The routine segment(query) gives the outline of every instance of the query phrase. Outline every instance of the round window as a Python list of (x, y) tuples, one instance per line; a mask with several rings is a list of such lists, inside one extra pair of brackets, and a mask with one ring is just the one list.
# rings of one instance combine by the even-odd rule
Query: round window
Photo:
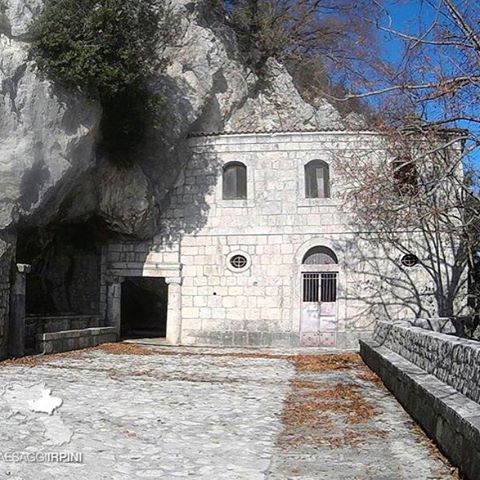
[(251, 259), (249, 254), (243, 251), (238, 250), (232, 252), (227, 256), (226, 261), (226, 265), (229, 270), (235, 273), (241, 273), (246, 271), (250, 268), (251, 264)]
[(242, 269), (246, 267), (248, 262), (247, 258), (240, 254), (238, 254), (233, 256), (230, 260), (230, 263), (234, 269)]
[(419, 260), (417, 256), (413, 254), (407, 254), (403, 256), (401, 261), (404, 266), (408, 267), (412, 267), (418, 264), (419, 262)]

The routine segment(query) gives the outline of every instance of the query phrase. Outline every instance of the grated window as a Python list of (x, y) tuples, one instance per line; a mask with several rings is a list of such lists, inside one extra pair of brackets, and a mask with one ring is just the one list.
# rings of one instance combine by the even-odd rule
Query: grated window
[(335, 302), (337, 298), (337, 273), (303, 273), (303, 302)]
[(230, 264), (236, 269), (240, 269), (245, 268), (248, 262), (247, 258), (245, 256), (241, 255), (234, 255), (230, 260)]
[(417, 256), (413, 254), (407, 254), (403, 256), (401, 260), (402, 264), (407, 267), (412, 267), (418, 264), (419, 262), (419, 260)]

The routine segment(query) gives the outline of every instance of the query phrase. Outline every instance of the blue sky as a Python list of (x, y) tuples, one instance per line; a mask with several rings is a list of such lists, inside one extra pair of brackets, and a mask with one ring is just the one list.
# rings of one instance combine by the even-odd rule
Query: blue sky
[[(386, 0), (385, 7), (392, 22), (391, 28), (399, 31), (403, 33), (415, 35), (420, 32), (424, 32), (435, 18), (435, 11), (429, 3), (423, 0)], [(403, 42), (390, 33), (380, 33), (379, 38), (381, 45), (381, 51), (386, 59), (398, 65), (402, 60), (403, 46)], [(471, 1), (475, 4), (471, 11), (472, 17), (467, 18), (477, 27), (478, 21), (472, 22), (474, 16), (477, 12), (478, 4), (475, 3), (479, 0), (466, 0), (465, 5)], [(480, 151), (476, 150), (471, 158), (477, 168), (480, 168)], [(458, 127), (467, 128), (471, 125), (465, 122), (459, 122)], [(474, 110), (469, 112), (474, 115), (480, 116), (480, 112)], [(457, 5), (461, 6), (465, 0), (458, 0)], [(433, 5), (439, 3), (439, 0), (432, 0)], [(388, 18), (386, 15), (384, 25), (385, 27)], [(476, 124), (473, 129), (478, 130), (478, 126)]]
[[(394, 1), (390, 0), (385, 3), (385, 7), (392, 21), (392, 28), (407, 34), (416, 34), (430, 24), (433, 19), (433, 11), (431, 7), (425, 5), (422, 0), (416, 0)], [(385, 33), (382, 39), (387, 47), (386, 53), (389, 59), (398, 61), (401, 57), (402, 46), (402, 42), (395, 38), (393, 35)]]

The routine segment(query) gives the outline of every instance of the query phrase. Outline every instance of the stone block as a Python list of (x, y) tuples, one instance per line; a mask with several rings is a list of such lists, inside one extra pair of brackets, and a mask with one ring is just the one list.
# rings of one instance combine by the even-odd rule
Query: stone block
[(210, 319), (212, 316), (212, 309), (208, 307), (203, 307), (199, 309), (201, 310), (200, 311), (199, 315), (202, 320), (205, 319)]
[(269, 332), (263, 331), (262, 334), (262, 346), (266, 347), (270, 347), (272, 344), (272, 340), (271, 333)]
[(256, 347), (261, 346), (263, 345), (262, 338), (262, 332), (257, 332), (249, 331), (248, 334), (248, 345), (251, 346)]
[(245, 310), (242, 308), (230, 308), (226, 309), (226, 319), (235, 321), (240, 320), (238, 321), (243, 321), (245, 317)]
[(41, 353), (50, 354), (55, 352), (54, 347), (54, 342), (52, 341), (43, 341), (43, 348), (40, 348)]
[(248, 332), (244, 331), (234, 331), (233, 334), (233, 345), (236, 346), (247, 346), (248, 344)]
[(199, 316), (199, 308), (195, 307), (186, 307), (182, 309), (182, 316), (187, 319), (198, 318)]
[(226, 309), (222, 307), (213, 307), (212, 310), (212, 318), (215, 319), (224, 319), (226, 314)]
[(234, 344), (234, 337), (233, 332), (228, 331), (224, 331), (226, 332), (223, 332), (223, 345), (228, 346), (233, 346)]
[(290, 348), (292, 345), (292, 340), (289, 332), (272, 332), (270, 335), (270, 342), (272, 347), (286, 348)]
[(200, 296), (195, 296), (193, 299), (193, 305), (196, 307), (205, 307), (207, 304), (207, 298), (204, 296), (202, 296), (198, 295)]

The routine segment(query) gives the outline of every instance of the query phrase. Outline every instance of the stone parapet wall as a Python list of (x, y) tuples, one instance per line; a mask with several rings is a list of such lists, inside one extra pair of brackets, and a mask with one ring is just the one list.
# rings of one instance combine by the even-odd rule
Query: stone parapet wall
[(36, 329), (36, 334), (45, 333), (50, 333), (67, 330), (78, 330), (88, 328), (93, 328), (102, 326), (103, 318), (99, 315), (67, 315), (63, 316), (29, 316), (26, 320), (27, 326), (29, 326)]
[(398, 323), (394, 324), (382, 321), (377, 323), (373, 338), (379, 344), (395, 352), (422, 369), (476, 402), (480, 402), (480, 342), (460, 338), (411, 326), (406, 323)]
[(461, 394), (452, 387), (444, 383), (386, 347), (373, 340), (360, 341), (360, 353), (365, 363), (380, 377), (387, 388), (391, 391), (406, 410), (437, 444), (453, 465), (459, 468), (463, 479), (468, 480), (478, 480), (480, 476), (480, 405)]
[(44, 354), (58, 353), (94, 347), (104, 343), (116, 342), (118, 339), (117, 330), (113, 327), (103, 327), (99, 328), (91, 328), (80, 330), (72, 330), (48, 333), (41, 334), (37, 336), (37, 351)]
[(61, 331), (76, 330), (81, 330), (91, 328), (101, 327), (104, 320), (103, 316), (99, 315), (66, 315), (64, 316), (32, 316), (26, 317), (26, 340), (27, 348), (34, 346), (36, 336), (45, 333), (52, 333)]

